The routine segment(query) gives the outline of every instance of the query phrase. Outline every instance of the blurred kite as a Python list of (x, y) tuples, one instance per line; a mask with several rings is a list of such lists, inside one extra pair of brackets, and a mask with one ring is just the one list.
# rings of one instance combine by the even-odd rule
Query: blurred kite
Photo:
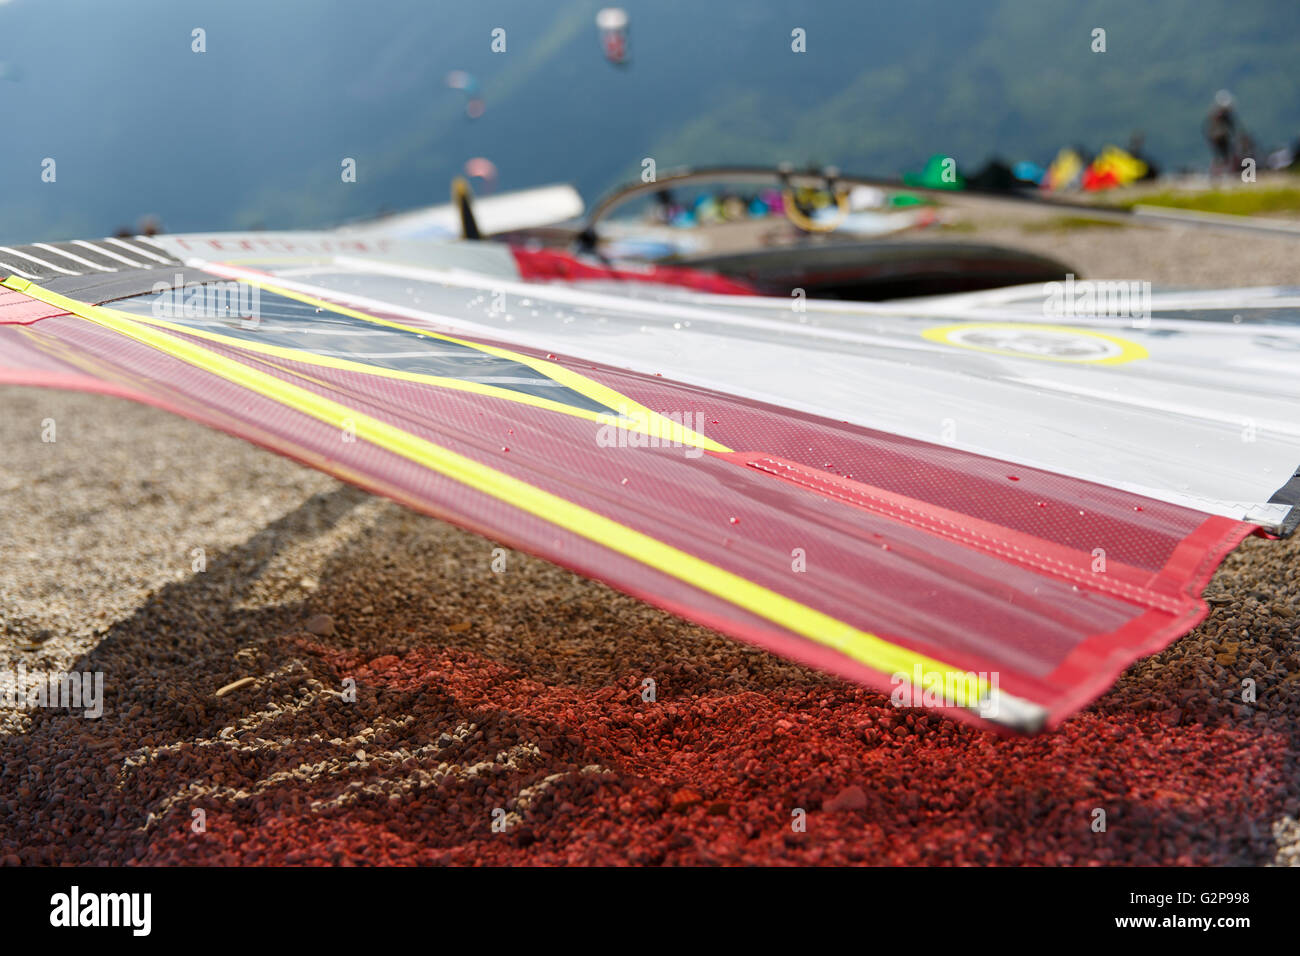
[(600, 10), (596, 16), (596, 24), (599, 30), (604, 54), (607, 60), (617, 65), (625, 65), (628, 57), (628, 27), (629, 19), (625, 9), (617, 7), (608, 7)]

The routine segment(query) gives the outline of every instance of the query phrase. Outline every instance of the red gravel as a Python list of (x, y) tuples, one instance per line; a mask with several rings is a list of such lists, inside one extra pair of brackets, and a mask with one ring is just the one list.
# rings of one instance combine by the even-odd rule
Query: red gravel
[[(239, 596), (302, 526), (308, 538), (365, 497), (343, 490), (316, 498), (239, 549), (210, 558), (207, 572), (163, 589), (130, 618), (112, 627), (78, 666), (107, 673), (106, 716), (95, 722), (43, 710), (22, 734), (0, 737), (0, 860), (11, 863), (440, 863), (485, 864), (626, 863), (1265, 863), (1274, 858), (1273, 821), (1297, 811), (1297, 675), (1294, 623), (1300, 588), (1291, 572), (1300, 542), (1251, 542), (1229, 560), (1217, 586), (1232, 597), (1195, 634), (1129, 671), (1114, 691), (1053, 735), (1007, 740), (926, 713), (894, 709), (885, 697), (825, 677), (691, 626), (544, 563), (513, 555), (506, 575), (490, 572), (491, 544), (394, 507), (329, 558), (309, 599), (243, 610)], [(1231, 697), (1244, 674), (1259, 681), (1261, 702), (1247, 708)], [(258, 681), (217, 699), (215, 689), (247, 675)], [(356, 680), (356, 702), (341, 700), (345, 677)], [(656, 681), (654, 702), (641, 699), (646, 676)], [(1097, 808), (1106, 811), (1106, 832), (1091, 830)], [(198, 809), (206, 815), (205, 833), (191, 828)], [(795, 832), (798, 809), (806, 810), (806, 832)]]
[[(418, 651), (368, 660), (323, 654), (322, 658), (384, 697), (400, 693), (416, 719), (408, 746), (431, 738), (438, 729), (466, 719), (478, 726), (473, 739), (446, 747), (437, 760), (464, 767), (493, 759), (513, 747), (536, 745), (538, 752), (515, 769), (499, 765), (416, 792), (393, 808), (387, 797), (403, 774), (348, 773), (344, 780), (387, 781), (346, 811), (278, 813), (269, 821), (247, 811), (230, 822), (244, 835), (239, 843), (213, 835), (231, 862), (556, 863), (963, 863), (1220, 862), (1224, 851), (1241, 860), (1271, 853), (1268, 826), (1259, 826), (1283, 804), (1285, 739), (1242, 727), (1171, 727), (1161, 719), (1087, 714), (1058, 734), (1032, 741), (1005, 741), (934, 716), (898, 712), (878, 695), (845, 687), (673, 697), (674, 678), (661, 684), (658, 703), (643, 703), (634, 679), (594, 692), (545, 685), (464, 653)], [(191, 837), (188, 816), (149, 846), (146, 863), (211, 859), (215, 849)], [(556, 772), (561, 774), (512, 831), (491, 833), (491, 809), (513, 810), (518, 790)], [(866, 795), (862, 809), (822, 811), (823, 802), (855, 785)], [(1189, 834), (1181, 824), (1188, 817), (1221, 821), (1221, 830)], [(339, 793), (342, 779), (304, 789), (312, 799)], [(792, 832), (791, 811), (799, 806), (809, 811), (807, 833)], [(1090, 831), (1095, 807), (1107, 810), (1107, 833)]]

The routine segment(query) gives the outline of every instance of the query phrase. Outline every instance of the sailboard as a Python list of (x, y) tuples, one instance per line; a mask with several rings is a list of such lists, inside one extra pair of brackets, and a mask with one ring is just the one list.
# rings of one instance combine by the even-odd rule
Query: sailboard
[[(1034, 732), (1057, 725), (1105, 691), (1126, 666), (1179, 638), (1207, 614), (1201, 594), (1218, 563), (1249, 534), (1289, 534), (1300, 516), (1300, 289), (1151, 293), (1143, 320), (1108, 318), (1085, 306), (1079, 286), (1030, 286), (876, 304), (755, 296), (656, 266), (620, 269), (507, 244), (412, 238), (424, 226), (413, 219), (343, 231), (135, 237), (0, 247), (0, 382), (90, 390), (146, 402), (241, 437), (428, 514), (545, 558), (718, 631), (886, 693), (912, 687), (923, 704), (999, 732)], [(1067, 315), (1044, 319), (1043, 296), (1055, 294)]]

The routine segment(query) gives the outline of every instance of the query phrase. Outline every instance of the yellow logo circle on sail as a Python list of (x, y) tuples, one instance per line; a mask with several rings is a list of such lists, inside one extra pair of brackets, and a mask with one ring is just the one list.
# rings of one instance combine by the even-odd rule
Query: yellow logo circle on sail
[(963, 323), (925, 330), (922, 334), (926, 339), (944, 344), (1007, 356), (1078, 364), (1117, 365), (1149, 357), (1147, 350), (1140, 344), (1106, 333), (1064, 326), (1023, 323)]

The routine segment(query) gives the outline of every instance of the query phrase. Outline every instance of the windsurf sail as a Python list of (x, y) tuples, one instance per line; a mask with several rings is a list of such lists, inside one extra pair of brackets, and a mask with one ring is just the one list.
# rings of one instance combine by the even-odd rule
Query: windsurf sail
[(635, 283), (615, 271), (533, 277), (530, 257), (501, 244), (436, 242), (357, 232), (170, 236), (0, 248), (0, 381), (94, 390), (147, 402), (245, 438), (409, 506), (548, 559), (702, 624), (813, 666), (988, 727), (1028, 732), (1055, 725), (1103, 692), (1126, 665), (1171, 643), (1205, 616), (1200, 594), (1219, 561), (1249, 533), (1294, 529), (1297, 509), (1300, 289), (1154, 294), (1137, 320), (1097, 317), (1078, 286), (1060, 285), (1057, 318), (1043, 319), (1043, 287), (883, 304), (799, 301), (697, 291), (667, 275)]

